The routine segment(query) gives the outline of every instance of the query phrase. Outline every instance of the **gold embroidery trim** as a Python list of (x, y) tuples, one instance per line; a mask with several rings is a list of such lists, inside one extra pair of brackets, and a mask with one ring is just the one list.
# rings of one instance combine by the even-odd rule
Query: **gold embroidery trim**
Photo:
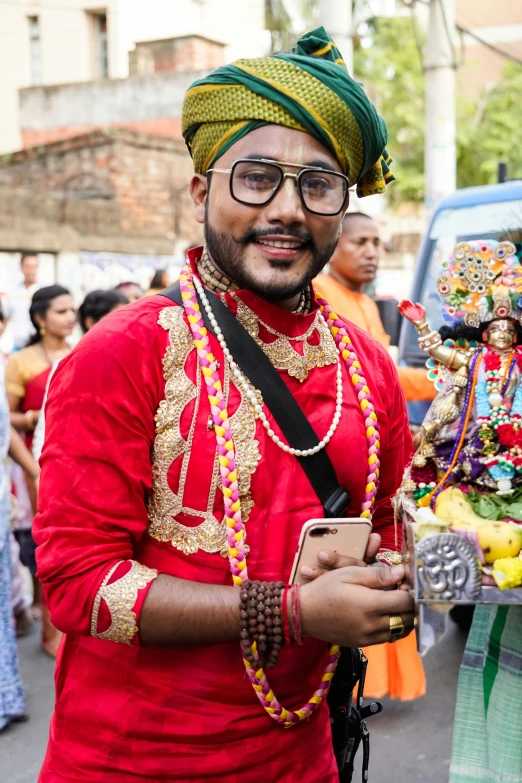
[[(115, 582), (108, 584), (115, 571), (124, 561), (120, 561), (109, 570), (102, 583), (94, 599), (91, 621), (91, 635), (96, 638), (113, 641), (119, 643), (130, 645), (138, 629), (136, 622), (136, 615), (133, 609), (138, 597), (138, 591), (146, 587), (158, 575), (157, 571), (132, 560), (132, 565), (128, 572)], [(107, 630), (101, 633), (97, 632), (99, 613), (102, 598), (106, 602), (111, 616), (111, 625)]]
[[(194, 444), (196, 422), (201, 398), (201, 375), (198, 371), (195, 384), (185, 373), (185, 364), (194, 346), (190, 331), (184, 320), (182, 307), (167, 307), (160, 313), (159, 324), (169, 331), (169, 345), (163, 360), (165, 383), (165, 399), (161, 402), (156, 415), (156, 435), (153, 452), (153, 485), (149, 505), (149, 535), (158, 541), (167, 542), (186, 555), (194, 554), (201, 550), (211, 554), (219, 552), (226, 556), (227, 548), (225, 519), (218, 521), (214, 514), (214, 506), (220, 478), (219, 463), (216, 449), (212, 478), (207, 497), (207, 505), (204, 511), (186, 506), (183, 501), (190, 455)], [(230, 422), (238, 456), (238, 481), (243, 517), (246, 522), (253, 506), (250, 490), (251, 478), (261, 457), (255, 435), (255, 419), (249, 402), (242, 396), (238, 410), (231, 416)], [(177, 494), (173, 492), (168, 482), (168, 472), (174, 460), (183, 457)], [(195, 398), (195, 405), (187, 439), (183, 439), (180, 429), (181, 416), (186, 407)], [(181, 513), (203, 519), (200, 525), (185, 526), (175, 518)], [(227, 397), (230, 383), (228, 365), (226, 365), (224, 383), (225, 395)]]
[[(238, 297), (234, 297), (238, 307), (236, 316), (239, 321), (262, 349), (276, 369), (286, 371), (291, 376), (302, 382), (307, 378), (310, 371), (316, 367), (322, 367), (336, 363), (338, 355), (335, 342), (328, 328), (318, 313), (311, 326), (303, 335), (291, 338), (275, 330), (260, 320), (253, 311), (244, 304)], [(259, 328), (260, 322), (272, 334), (276, 337), (275, 341), (266, 344), (259, 336)], [(308, 339), (316, 330), (319, 336), (319, 342), (316, 346), (309, 343)], [(302, 343), (303, 347), (303, 354), (297, 353), (291, 342)]]
[(387, 550), (381, 550), (376, 556), (376, 560), (387, 564), (391, 566), (399, 564), (403, 562), (401, 554), (396, 551), (385, 549)]

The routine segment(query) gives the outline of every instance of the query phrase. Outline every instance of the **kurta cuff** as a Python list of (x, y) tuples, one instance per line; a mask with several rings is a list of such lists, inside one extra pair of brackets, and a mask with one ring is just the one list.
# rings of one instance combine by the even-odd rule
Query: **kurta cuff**
[(108, 571), (94, 599), (91, 621), (91, 635), (96, 638), (113, 641), (122, 644), (139, 646), (138, 623), (141, 610), (144, 600), (153, 581), (158, 575), (157, 571), (132, 560), (118, 561)]

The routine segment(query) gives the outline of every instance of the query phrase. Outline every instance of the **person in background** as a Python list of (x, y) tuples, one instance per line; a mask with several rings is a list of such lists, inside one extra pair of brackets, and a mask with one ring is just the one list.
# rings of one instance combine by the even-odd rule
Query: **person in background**
[[(389, 348), (390, 340), (383, 327), (376, 303), (364, 292), (364, 288), (375, 280), (378, 269), (381, 245), (378, 228), (373, 219), (364, 213), (355, 212), (346, 214), (343, 220), (342, 231), (337, 247), (329, 263), (329, 273), (319, 275), (314, 283), (338, 314), (348, 319), (373, 337), (385, 348)], [(426, 687), (425, 677), (421, 660), (417, 653), (415, 634), (393, 643), (364, 649), (369, 661), (364, 694), (369, 698), (381, 698), (385, 695), (407, 701), (424, 695)], [(435, 395), (433, 384), (427, 379), (425, 370), (397, 366), (402, 387), (407, 400), (432, 399)]]
[(135, 282), (129, 281), (125, 281), (115, 286), (114, 290), (119, 292), (123, 294), (131, 303), (140, 299), (144, 296), (144, 292), (141, 286)]
[[(34, 481), (39, 477), (39, 468), (24, 445), (19, 435), (10, 424), (9, 408), (4, 387), (4, 369), (3, 362), (0, 358), (0, 732), (4, 731), (10, 723), (25, 719), (24, 696), (17, 655), (14, 614), (24, 614), (28, 611), (23, 590), (18, 585), (18, 594), (15, 605), (14, 594), (14, 569), (17, 564), (17, 558), (12, 556), (17, 549), (10, 530), (10, 496), (5, 466), (5, 462), (7, 454), (23, 468)], [(5, 319), (0, 303), (0, 335), (5, 327)]]
[(170, 286), (171, 284), (170, 276), (166, 270), (157, 270), (151, 280), (149, 289), (145, 292), (145, 296), (153, 295), (159, 293)]
[[(371, 217), (363, 213), (354, 212), (345, 214), (342, 226), (342, 232), (336, 250), (329, 263), (328, 274), (319, 275), (315, 282), (321, 292), (338, 313), (371, 335), (384, 347), (388, 349), (390, 345), (390, 338), (385, 332), (376, 303), (363, 290), (376, 279), (379, 264), (381, 244), (377, 225)], [(427, 379), (426, 369), (397, 366), (399, 377), (407, 401), (433, 400), (435, 394), (433, 383)]]
[[(106, 315), (126, 305), (129, 301), (121, 292), (114, 290), (96, 290), (87, 294), (78, 311), (78, 319), (84, 335)], [(58, 364), (58, 359), (53, 365), (48, 377), (42, 406), (34, 434), (32, 449), (35, 460), (39, 461), (45, 438), (45, 404), (51, 379)]]
[[(57, 284), (39, 289), (34, 295), (29, 311), (30, 319), (35, 331), (27, 347), (9, 356), (5, 374), (5, 383), (10, 411), (11, 424), (21, 434), (28, 449), (32, 447), (33, 435), (42, 406), (47, 380), (53, 363), (71, 352), (66, 338), (71, 335), (76, 321), (73, 300), (68, 290)], [(22, 563), (32, 572), (35, 590), (35, 601), (37, 605), (42, 602), (40, 587), (36, 575), (35, 546), (32, 534), (32, 519), (25, 520), (25, 527), (15, 530), (15, 535), (20, 545)], [(42, 648), (51, 655), (55, 655), (60, 636), (59, 632), (51, 625), (47, 609), (43, 606)], [(26, 480), (34, 514), (36, 510), (36, 487), (34, 481)], [(17, 490), (24, 491), (19, 481)]]
[(6, 315), (11, 325), (13, 340), (13, 347), (15, 351), (22, 349), (35, 331), (29, 316), (29, 311), (31, 300), (38, 287), (37, 279), (39, 264), (38, 254), (24, 251), (21, 256), (21, 270), (23, 278), (12, 290), (8, 296), (7, 311)]
[(12, 552), (10, 541), (9, 506), (9, 494), (5, 463), (7, 453), (22, 468), (33, 481), (38, 480), (39, 468), (16, 431), (9, 423), (9, 408), (3, 387), (0, 391), (0, 733), (11, 723), (24, 719), (24, 696), (22, 682), (20, 675), (16, 645), (16, 637), (13, 608), (13, 585)]
[(83, 333), (87, 333), (93, 326), (109, 313), (116, 310), (130, 302), (129, 298), (119, 290), (116, 289), (112, 290), (95, 290), (87, 294), (83, 302), (78, 309), (78, 320)]
[[(9, 531), (8, 535), (10, 548), (12, 571), (12, 612), (15, 618), (16, 636), (24, 636), (30, 631), (33, 621), (30, 609), (32, 602), (32, 595), (25, 582), (22, 565), (19, 558), (20, 548), (10, 528), (17, 518), (19, 510), (19, 505), (14, 495), (9, 491), (8, 496), (9, 505), (8, 509), (9, 523)], [(8, 407), (5, 395), (5, 366), (8, 358), (0, 354), (0, 395), (4, 396), (6, 406)], [(4, 313), (2, 303), (0, 300), (0, 338), (5, 330), (7, 320)], [(0, 457), (0, 472), (4, 466)], [(13, 438), (14, 430), (11, 426), (11, 441)], [(0, 485), (4, 477), (3, 473), (0, 477)], [(0, 633), (9, 633), (3, 628)], [(13, 461), (13, 466), (18, 467), (17, 463)]]

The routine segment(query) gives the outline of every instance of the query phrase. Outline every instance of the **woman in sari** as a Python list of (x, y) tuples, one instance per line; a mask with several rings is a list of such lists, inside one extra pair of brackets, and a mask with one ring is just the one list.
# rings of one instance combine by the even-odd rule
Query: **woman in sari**
[[(12, 559), (9, 511), (9, 491), (5, 463), (8, 454), (35, 481), (38, 477), (40, 469), (24, 445), (19, 435), (10, 425), (9, 409), (4, 388), (4, 373), (3, 358), (0, 354), (0, 732), (4, 731), (11, 723), (26, 719), (23, 688), (19, 668), (16, 644), (16, 637), (13, 613), (15, 611), (14, 602)], [(0, 336), (2, 333), (5, 321), (0, 303)]]
[[(118, 290), (100, 290), (89, 292), (78, 309), (78, 321), (84, 335), (105, 316), (129, 303), (127, 297)], [(34, 458), (39, 461), (44, 444), (45, 434), (45, 404), (50, 383), (53, 375), (58, 365), (58, 361), (53, 364), (48, 376), (42, 407), (34, 433), (32, 448)]]
[[(71, 350), (66, 339), (71, 334), (76, 321), (76, 317), (72, 298), (68, 290), (58, 285), (41, 288), (34, 294), (30, 309), (30, 319), (36, 330), (27, 347), (10, 355), (6, 368), (5, 381), (12, 425), (22, 436), (27, 447), (31, 449), (34, 431), (41, 410), (48, 377), (53, 363), (62, 358)], [(42, 602), (39, 585), (36, 575), (35, 547), (30, 525), (14, 531), (20, 545), (22, 562), (31, 570), (35, 587), (35, 604)], [(42, 647), (48, 654), (55, 656), (61, 634), (50, 623), (48, 612), (44, 606), (42, 610)], [(33, 481), (27, 480), (27, 488), (34, 513), (36, 509), (36, 487)]]

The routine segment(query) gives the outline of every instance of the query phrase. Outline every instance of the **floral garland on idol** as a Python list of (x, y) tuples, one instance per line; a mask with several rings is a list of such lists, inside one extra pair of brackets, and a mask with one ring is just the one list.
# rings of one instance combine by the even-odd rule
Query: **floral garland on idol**
[[(504, 404), (504, 398), (509, 386), (516, 365), (522, 373), (522, 349), (519, 347), (512, 351), (507, 358), (503, 373), (501, 366), (501, 357), (488, 347), (484, 355), (484, 373), (477, 383), (476, 392), (477, 419), (481, 426), (478, 436), (483, 442), (483, 453), (487, 458), (485, 462), (491, 476), (496, 480), (513, 478), (516, 473), (522, 473), (522, 384), (518, 384), (514, 398), (510, 407)], [(505, 450), (497, 453), (496, 439)]]
[[(451, 476), (464, 443), (465, 435), (474, 402), (477, 410), (477, 422), (481, 425), (476, 437), (482, 442), (481, 450), (486, 468), (495, 482), (510, 481), (518, 473), (522, 473), (522, 384), (519, 384), (511, 406), (505, 405), (504, 401), (515, 367), (522, 371), (522, 347), (517, 347), (506, 358), (503, 372), (501, 356), (487, 346), (475, 352), (470, 367), (470, 375), (458, 430), (450, 457), (448, 469), (438, 482), (425, 485), (426, 489), (419, 493), (420, 505), (425, 505), (421, 498), (425, 495), (433, 509), (436, 499)], [(504, 451), (498, 452), (498, 446), (504, 447)]]
[[(236, 455), (227, 408), (218, 371), (218, 365), (212, 352), (208, 332), (204, 324), (196, 291), (208, 315), (225, 357), (239, 382), (244, 381), (240, 371), (230, 354), (201, 284), (187, 265), (182, 271), (179, 278), (182, 298), (208, 395), (217, 443), (226, 523), (229, 560), (233, 583), (239, 587), (249, 579), (245, 551), (245, 528), (242, 516), (237, 477)], [(362, 517), (371, 519), (379, 482), (380, 454), (380, 442), (377, 418), (370, 392), (355, 351), (342, 322), (324, 299), (318, 299), (320, 310), (334, 338), (341, 358), (345, 364), (358, 399), (366, 430), (367, 446), (367, 477), (361, 512)], [(264, 709), (280, 726), (289, 727), (306, 719), (316, 711), (328, 693), (341, 650), (336, 644), (330, 647), (326, 667), (317, 689), (302, 708), (294, 711), (285, 709), (278, 701), (267, 680), (254, 641), (249, 652), (256, 665), (252, 665), (242, 650), (247, 675)], [(259, 416), (269, 436), (285, 451), (291, 451), (273, 432), (265, 415)], [(321, 449), (327, 445), (327, 436), (321, 442)]]

